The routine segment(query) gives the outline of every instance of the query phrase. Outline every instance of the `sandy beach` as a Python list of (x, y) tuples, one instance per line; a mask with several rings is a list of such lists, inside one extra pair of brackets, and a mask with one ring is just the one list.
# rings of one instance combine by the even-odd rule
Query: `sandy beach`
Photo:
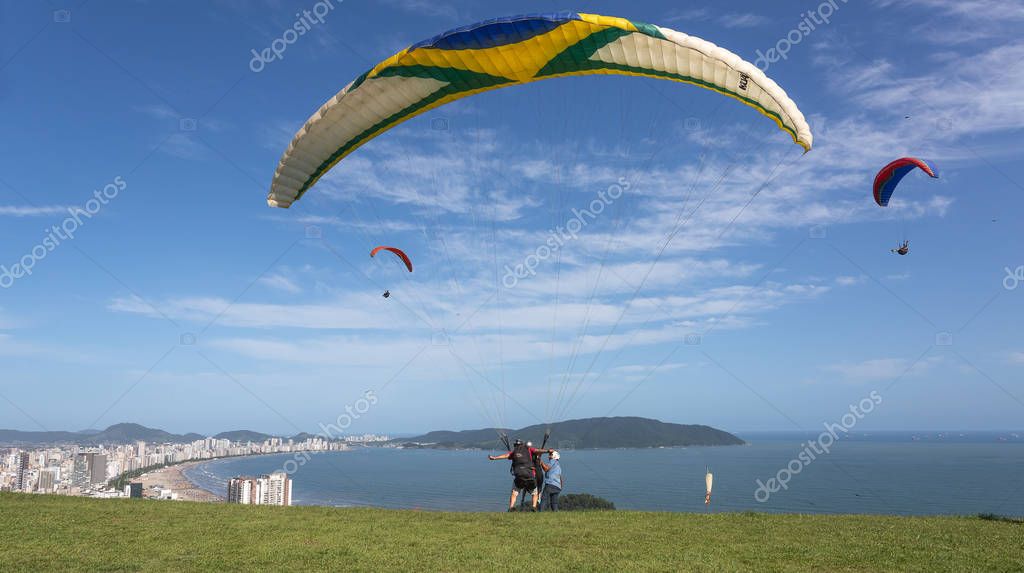
[(224, 498), (197, 487), (185, 477), (182, 470), (204, 462), (202, 461), (192, 461), (156, 470), (143, 475), (138, 480), (144, 484), (144, 497), (157, 497), (156, 488), (170, 489), (177, 494), (179, 500), (187, 501), (208, 502), (224, 501)]

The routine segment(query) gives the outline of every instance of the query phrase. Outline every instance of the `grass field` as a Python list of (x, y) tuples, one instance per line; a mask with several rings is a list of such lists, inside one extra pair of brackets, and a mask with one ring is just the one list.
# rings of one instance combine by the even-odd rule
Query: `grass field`
[(527, 568), (542, 571), (864, 571), (1024, 571), (1024, 523), (966, 517), (914, 518), (866, 516), (806, 516), (802, 515), (641, 513), (627, 511), (547, 514), (453, 513), (308, 507), (283, 508), (140, 500), (108, 500), (0, 493), (0, 522), (4, 534), (0, 550), (0, 571), (354, 571), (409, 570), (470, 572)]

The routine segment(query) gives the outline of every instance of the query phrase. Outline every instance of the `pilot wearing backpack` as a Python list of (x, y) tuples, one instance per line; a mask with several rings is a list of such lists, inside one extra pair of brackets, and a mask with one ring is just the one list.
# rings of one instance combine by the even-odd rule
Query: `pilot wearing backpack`
[(520, 490), (524, 490), (532, 496), (531, 510), (536, 512), (538, 501), (538, 487), (534, 465), (535, 456), (541, 454), (550, 452), (551, 450), (536, 449), (516, 438), (511, 451), (499, 456), (487, 456), (490, 461), (507, 459), (512, 461), (511, 472), (514, 478), (514, 486), (510, 495), (509, 510), (513, 512)]

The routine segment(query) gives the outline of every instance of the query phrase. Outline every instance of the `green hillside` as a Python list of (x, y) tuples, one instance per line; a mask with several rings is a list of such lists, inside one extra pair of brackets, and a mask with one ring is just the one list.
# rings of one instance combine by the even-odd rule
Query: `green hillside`
[(621, 511), (547, 514), (453, 513), (311, 507), (282, 508), (133, 500), (99, 500), (0, 493), (0, 520), (7, 534), (0, 550), (2, 571), (471, 571), (504, 571), (520, 568), (560, 571), (830, 571), (1024, 571), (1024, 523), (974, 518), (906, 518), (900, 517), (642, 513)]

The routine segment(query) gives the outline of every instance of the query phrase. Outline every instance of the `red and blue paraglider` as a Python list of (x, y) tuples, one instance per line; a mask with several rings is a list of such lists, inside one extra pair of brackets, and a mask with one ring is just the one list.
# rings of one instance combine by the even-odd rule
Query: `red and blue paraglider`
[(877, 204), (883, 207), (887, 206), (893, 193), (900, 182), (908, 173), (915, 169), (920, 169), (933, 178), (939, 177), (936, 165), (932, 161), (911, 157), (903, 157), (888, 164), (876, 175), (873, 188), (874, 198)]
[[(873, 193), (875, 201), (880, 207), (887, 207), (895, 190), (903, 178), (914, 169), (920, 169), (932, 178), (938, 178), (938, 169), (932, 161), (911, 157), (905, 157), (896, 160), (885, 166), (875, 177), (873, 188)], [(891, 249), (892, 253), (904, 256), (909, 254), (909, 241), (905, 239), (896, 249)]]

